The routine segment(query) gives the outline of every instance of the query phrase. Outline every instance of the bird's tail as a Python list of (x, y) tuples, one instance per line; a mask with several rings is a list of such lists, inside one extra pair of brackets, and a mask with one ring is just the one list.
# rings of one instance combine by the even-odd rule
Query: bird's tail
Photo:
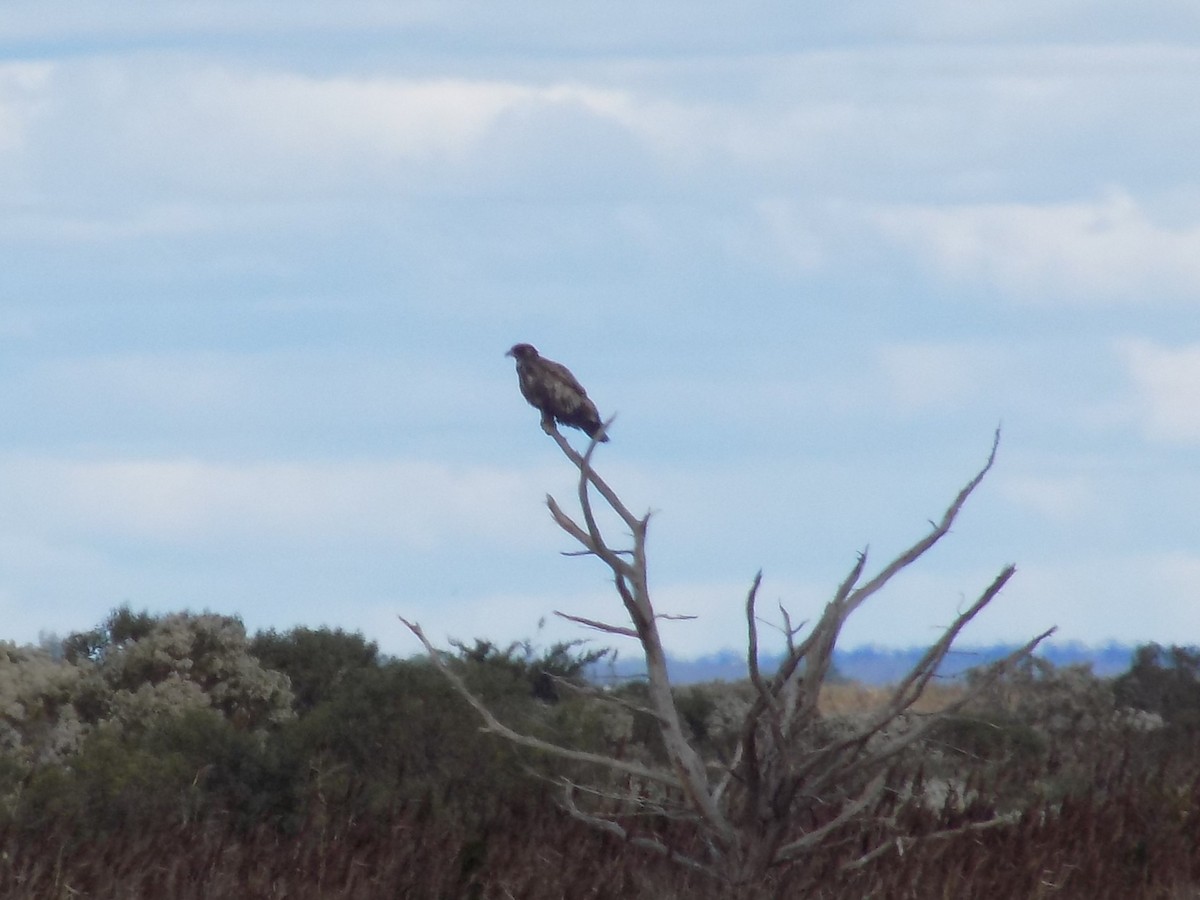
[(588, 436), (600, 442), (608, 442), (609, 438), (604, 425), (599, 423), (595, 424), (589, 423), (585, 430)]

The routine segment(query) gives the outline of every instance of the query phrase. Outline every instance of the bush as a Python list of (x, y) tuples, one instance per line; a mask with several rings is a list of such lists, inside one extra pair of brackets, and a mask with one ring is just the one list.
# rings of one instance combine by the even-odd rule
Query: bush
[(359, 633), (348, 633), (340, 630), (296, 628), (281, 634), (273, 630), (257, 633), (249, 645), (249, 652), (265, 667), (284, 674), (289, 678), (297, 713), (305, 713), (321, 702), (332, 698), (347, 679), (362, 671), (376, 668), (380, 664), (376, 642), (369, 642)]
[(1169, 725), (1188, 731), (1200, 729), (1200, 648), (1173, 646), (1166, 648), (1152, 642), (1137, 648), (1129, 671), (1116, 679), (1113, 688), (1117, 700), (1121, 705), (1158, 714)]

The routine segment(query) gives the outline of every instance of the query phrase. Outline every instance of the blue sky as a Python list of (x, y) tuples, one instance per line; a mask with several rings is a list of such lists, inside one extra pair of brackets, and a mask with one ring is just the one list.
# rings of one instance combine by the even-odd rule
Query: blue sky
[[(0, 549), (0, 637), (22, 641), (92, 626), (114, 605), (239, 613), (251, 628), (332, 625), (361, 630), (391, 653), (419, 649), (394, 616), (417, 618), (434, 638), (524, 638), (555, 610), (611, 620), (617, 603), (597, 563), (558, 555), (570, 547), (542, 506), (547, 490), (568, 501), (571, 473), (517, 392), (507, 347), (525, 340), (572, 367), (615, 427), (597, 463), (634, 509), (652, 508), (652, 580), (661, 611), (700, 616), (668, 627), (668, 645), (686, 655), (741, 645), (743, 592), (761, 565), (765, 604), (787, 603), (796, 619), (813, 617), (864, 545), (880, 564), (920, 535), (985, 459), (995, 425), (1004, 425), (999, 462), (944, 543), (857, 616), (847, 640), (898, 645), (927, 641), (1009, 561), (1019, 573), (966, 639), (1014, 641), (1058, 624), (1060, 640), (1200, 642), (1200, 177), (1200, 9), (1191, 3), (923, 2), (887, 10), (856, 2), (797, 12), (793, 4), (143, 3), (17, 3), (0, 7)], [(544, 637), (580, 634), (551, 620)]]

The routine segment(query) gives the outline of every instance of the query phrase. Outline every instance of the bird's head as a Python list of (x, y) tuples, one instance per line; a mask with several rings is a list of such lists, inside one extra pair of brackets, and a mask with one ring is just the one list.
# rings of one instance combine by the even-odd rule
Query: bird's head
[(538, 357), (538, 351), (532, 345), (525, 343), (518, 343), (509, 349), (505, 355), (513, 358), (519, 361)]

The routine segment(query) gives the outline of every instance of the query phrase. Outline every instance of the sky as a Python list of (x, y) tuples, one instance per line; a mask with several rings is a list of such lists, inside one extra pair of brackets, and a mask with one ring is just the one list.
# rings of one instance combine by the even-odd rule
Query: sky
[(0, 639), (24, 642), (92, 627), (120, 603), (157, 612), (206, 609), (241, 616), (249, 629), (334, 626), (361, 631), (391, 654), (421, 649), (396, 616), (418, 620), (434, 641), (594, 638), (553, 612), (618, 621), (620, 604), (599, 562), (577, 557), (544, 508), (548, 492), (570, 507), (573, 472), (519, 394), (507, 348), (524, 341), (570, 366), (613, 426), (595, 464), (634, 511), (650, 510), (650, 582), (659, 612), (697, 618), (663, 623), (668, 649), (684, 657), (744, 646), (744, 593), (761, 567), (765, 649), (781, 603), (796, 621), (814, 619), (864, 547), (870, 573), (923, 534), (986, 459), (995, 427), (1003, 429), (997, 462), (946, 539), (850, 620), (844, 644), (927, 644), (1011, 562), (1018, 574), (963, 636), (969, 642), (1019, 641), (1057, 625), (1057, 641), (1200, 643), (1200, 5), (1182, 0), (1138, 4), (1068, 0), (821, 4), (368, 2), (5, 2), (0, 12)]

